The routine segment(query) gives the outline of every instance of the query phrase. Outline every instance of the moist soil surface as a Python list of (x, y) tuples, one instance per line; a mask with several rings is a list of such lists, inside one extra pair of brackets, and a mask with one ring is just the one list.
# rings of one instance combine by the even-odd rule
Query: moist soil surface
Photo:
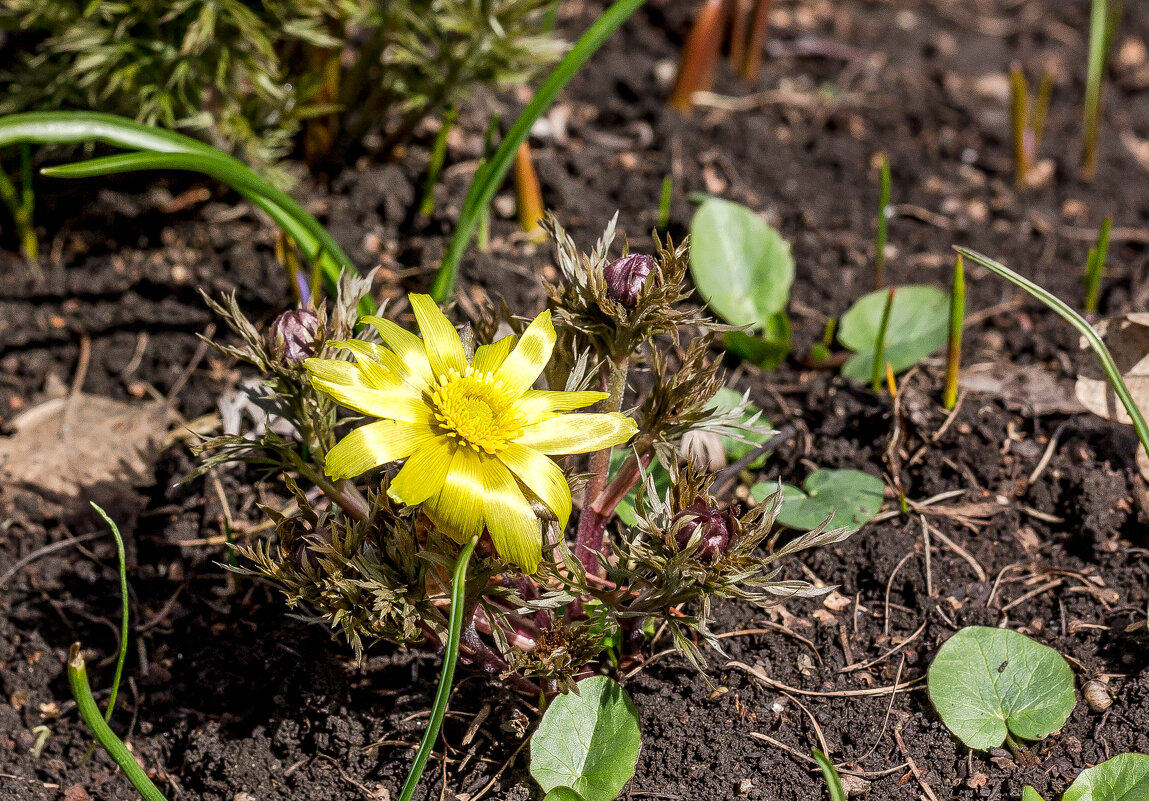
[[(838, 587), (836, 594), (767, 611), (735, 603), (718, 604), (714, 624), (725, 648), (701, 674), (657, 641), (652, 659), (620, 676), (643, 718), (643, 751), (626, 798), (811, 800), (825, 793), (809, 751), (820, 746), (851, 772), (850, 785), (876, 799), (1018, 798), (1025, 783), (1055, 799), (1082, 769), (1125, 751), (1149, 752), (1149, 644), (1144, 625), (1149, 569), (1144, 482), (1136, 472), (1131, 430), (1076, 412), (1059, 395), (1086, 360), (1066, 325), (983, 270), (971, 269), (965, 361), (1004, 376), (1016, 365), (1045, 371), (1057, 388), (964, 397), (953, 416), (939, 407), (940, 362), (929, 360), (902, 379), (898, 403), (799, 362), (826, 324), (871, 288), (878, 154), (888, 155), (894, 176), (889, 280), (947, 285), (954, 243), (980, 248), (1077, 303), (1085, 256), (1102, 218), (1113, 215), (1115, 232), (1100, 304), (1105, 315), (1147, 310), (1149, 213), (1138, 143), (1149, 136), (1149, 20), (1129, 9), (1113, 44), (1097, 180), (1084, 183), (1077, 172), (1088, 6), (1086, 2), (775, 3), (769, 53), (757, 84), (743, 86), (722, 67), (714, 94), (688, 118), (662, 104), (693, 3), (652, 0), (571, 83), (534, 150), (547, 205), (585, 248), (616, 212), (634, 250), (647, 250), (663, 176), (675, 179), (669, 234), (686, 235), (692, 191), (718, 194), (763, 211), (793, 245), (798, 271), (792, 297), (796, 357), (774, 373), (732, 365), (732, 385), (749, 390), (775, 426), (793, 431), (757, 478), (798, 483), (815, 468), (858, 468), (887, 477), (887, 511), (846, 542), (806, 555), (787, 572)], [(128, 538), (133, 637), (114, 725), (171, 800), (260, 801), (394, 798), (423, 729), (439, 667), (438, 655), (374, 645), (361, 664), (326, 628), (292, 615), (274, 587), (225, 572), (224, 517), (245, 537), (266, 536), (257, 502), (282, 502), (276, 478), (237, 468), (175, 486), (194, 462), (181, 441), (169, 444), (137, 494), (109, 489)], [(4, 423), (63, 387), (124, 400), (166, 397), (194, 428), (246, 374), (200, 347), (196, 336), (214, 321), (196, 292), (234, 292), (250, 316), (264, 324), (291, 301), (274, 254), (275, 232), (215, 185), (147, 179), (37, 185), (44, 258), (38, 273), (6, 256), (0, 292), (0, 416)], [(5, 486), (0, 497), (0, 574), (46, 545), (65, 542), (0, 583), (0, 800), (128, 800), (134, 792), (101, 750), (92, 755), (63, 671), (68, 644), (82, 641), (100, 702), (111, 682), (120, 618), (114, 547), (102, 531), (93, 518), (33, 487)], [(1010, 627), (1058, 649), (1074, 667), (1078, 687), (1100, 680), (1113, 703), (1106, 710), (1080, 701), (1063, 730), (1015, 755), (1005, 750), (971, 753), (945, 730), (926, 698), (923, 675), (937, 649), (957, 628), (973, 624)], [(450, 142), (449, 165), (430, 220), (415, 215), (431, 131), (392, 164), (353, 164), (305, 198), (360, 265), (375, 266), (382, 298), (424, 288), (445, 247), (491, 112), (516, 113), (523, 98), (476, 98)], [(533, 795), (522, 746), (534, 709), (482, 675), (462, 670), (441, 745), (416, 798), (527, 799)], [(466, 259), (455, 311), (460, 323), (499, 295), (524, 316), (541, 308), (551, 255), (518, 235), (498, 200), (490, 248)], [(1020, 192), (1013, 185), (1006, 74), (1014, 59), (1035, 79), (1047, 63), (1056, 81), (1036, 186)], [(575, 36), (602, 6), (564, 3), (563, 29)], [(898, 515), (896, 486), (912, 504)]]

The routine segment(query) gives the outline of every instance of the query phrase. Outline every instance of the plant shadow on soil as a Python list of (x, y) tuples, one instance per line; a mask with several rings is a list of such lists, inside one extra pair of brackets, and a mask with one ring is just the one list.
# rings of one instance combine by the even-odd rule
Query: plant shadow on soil
[[(1055, 798), (1081, 769), (1123, 751), (1149, 751), (1149, 640), (1126, 630), (1146, 606), (1145, 486), (1133, 468), (1133, 434), (1081, 415), (1028, 415), (999, 400), (968, 395), (950, 424), (936, 403), (941, 373), (932, 362), (903, 382), (901, 415), (895, 419), (888, 400), (828, 376), (788, 367), (769, 375), (739, 368), (733, 376), (777, 424), (799, 422), (799, 435), (772, 456), (763, 475), (798, 483), (816, 466), (884, 471), (891, 431), (901, 428), (900, 481), (914, 502), (961, 488), (925, 521), (971, 554), (976, 567), (933, 536), (927, 571), (921, 514), (886, 519), (788, 569), (840, 587), (833, 601), (790, 603), (787, 615), (719, 603), (713, 629), (732, 633), (704, 676), (670, 654), (655, 659), (625, 682), (642, 716), (644, 744), (631, 798), (810, 800), (824, 791), (815, 765), (797, 757), (824, 742), (830, 756), (870, 774), (872, 798), (910, 801), (929, 789), (939, 798), (1017, 798), (1025, 782)], [(1142, 168), (1118, 140), (1121, 132), (1149, 132), (1146, 66), (1118, 57), (1110, 87), (1100, 177), (1090, 186), (1074, 176), (1087, 3), (1058, 2), (930, 4), (815, 3), (780, 7), (760, 88), (774, 91), (744, 113), (701, 108), (688, 120), (664, 108), (658, 74), (686, 34), (690, 3), (653, 0), (575, 80), (563, 100), (568, 139), (536, 142), (537, 165), (548, 204), (584, 247), (618, 208), (632, 246), (642, 250), (664, 174), (676, 175), (671, 233), (681, 238), (689, 221), (688, 191), (711, 191), (765, 211), (793, 245), (799, 270), (792, 303), (798, 354), (819, 338), (825, 321), (869, 289), (877, 152), (889, 153), (894, 173), (891, 278), (946, 285), (953, 243), (973, 245), (1075, 299), (1090, 235), (1106, 214), (1137, 235), (1115, 238), (1101, 305), (1108, 314), (1146, 309), (1149, 293)], [(193, 543), (218, 536), (224, 511), (210, 481), (168, 489), (191, 464), (179, 447), (166, 453), (130, 536), (133, 644), (116, 724), (170, 797), (205, 801), (381, 799), (398, 789), (422, 730), (438, 670), (437, 656), (374, 646), (361, 667), (324, 628), (294, 619), (270, 586), (225, 576), (223, 547)], [(48, 374), (70, 381), (83, 334), (92, 338), (92, 360), (84, 391), (126, 399), (169, 389), (192, 358), (209, 315), (194, 290), (237, 291), (246, 309), (265, 322), (289, 301), (273, 253), (274, 235), (220, 191), (193, 183), (120, 180), (107, 185), (42, 186), (40, 221), (63, 260), (35, 280), (9, 258), (0, 283), (0, 415), (37, 402)], [(39, 558), (0, 590), (0, 801), (113, 801), (132, 793), (102, 752), (82, 763), (89, 741), (70, 701), (62, 663), (71, 640), (92, 648), (93, 685), (107, 690), (118, 600), (110, 540)], [(1005, 751), (971, 755), (943, 729), (919, 684), (893, 696), (786, 695), (725, 664), (743, 661), (787, 686), (815, 693), (885, 687), (922, 677), (937, 647), (956, 627), (1006, 624), (1058, 649), (1072, 661), (1079, 681), (1108, 675), (1115, 703), (1102, 713), (1079, 703), (1063, 731), (1036, 745), (1021, 766)], [(391, 298), (425, 286), (466, 185), (467, 172), (448, 170), (436, 217), (424, 223), (411, 214), (425, 162), (425, 141), (402, 163), (351, 168), (310, 201), (359, 264), (382, 263), (380, 289)], [(477, 675), (461, 673), (445, 729), (449, 761), (434, 760), (417, 797), (527, 799), (532, 793), (522, 757), (495, 778), (520, 745), (527, 706)], [(968, 329), (966, 361), (1045, 365), (1064, 379), (1082, 359), (1074, 335), (1056, 319), (989, 276), (970, 270), (970, 311), (1011, 304)], [(1061, 66), (1043, 152), (1056, 166), (1050, 182), (1020, 195), (1011, 188), (1007, 107), (999, 86), (1013, 57), (1035, 70), (1048, 59)], [(541, 307), (548, 256), (515, 238), (511, 221), (496, 219), (492, 250), (467, 257), (457, 314), (462, 322), (480, 302), (499, 294), (524, 315)], [(6, 565), (48, 543), (98, 529), (91, 519), (60, 523), (37, 500), (3, 490), (0, 562)], [(234, 469), (217, 475), (234, 519), (259, 523), (256, 505), (280, 492), (274, 479)], [(210, 357), (179, 396), (178, 409), (188, 421), (208, 412), (239, 375)], [(484, 97), (466, 112), (451, 162), (472, 158), (496, 99)], [(1116, 46), (1149, 40), (1149, 22), (1128, 14)], [(912, 642), (868, 669), (841, 673), (843, 667), (879, 657), (922, 628)], [(41, 723), (52, 732), (38, 758), (28, 752)], [(599, 7), (592, 3), (563, 25), (577, 32)], [(1035, 481), (1028, 480), (1058, 429), (1057, 448)], [(748, 93), (723, 73), (720, 94)], [(749, 735), (753, 731), (784, 743), (794, 754)]]

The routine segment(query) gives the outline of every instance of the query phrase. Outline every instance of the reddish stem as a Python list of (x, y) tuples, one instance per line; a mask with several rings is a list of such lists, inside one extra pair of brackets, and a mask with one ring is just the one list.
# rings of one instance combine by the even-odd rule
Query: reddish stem
[(743, 64), (740, 72), (743, 78), (749, 82), (756, 81), (759, 76), (768, 33), (769, 19), (769, 13), (773, 0), (757, 0), (752, 17)]
[(670, 105), (685, 114), (692, 109), (692, 96), (697, 91), (709, 90), (713, 85), (715, 70), (726, 26), (726, 0), (706, 0), (684, 45), (677, 79), (669, 101)]

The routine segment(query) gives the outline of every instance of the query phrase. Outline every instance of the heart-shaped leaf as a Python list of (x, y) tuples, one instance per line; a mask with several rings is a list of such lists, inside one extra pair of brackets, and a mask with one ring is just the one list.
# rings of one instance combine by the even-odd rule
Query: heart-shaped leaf
[(1039, 740), (1062, 727), (1076, 704), (1072, 671), (1064, 658), (1054, 650), (1017, 632), (989, 627), (968, 627), (959, 631), (941, 646), (928, 672), (928, 692), (935, 707), (949, 730), (971, 749), (984, 749), (1001, 746), (1008, 735), (1028, 740)]
[[(949, 307), (949, 295), (933, 287), (921, 285), (898, 286), (891, 308), (887, 326), (882, 358), (897, 373), (905, 370), (936, 351), (946, 343)], [(870, 381), (878, 334), (889, 291), (883, 289), (864, 295), (841, 317), (838, 334), (839, 341), (855, 354), (843, 365), (842, 374), (853, 380)]]
[(1063, 797), (1062, 801), (1149, 801), (1149, 755), (1126, 753), (1114, 757), (1094, 767), (1082, 771)]
[[(803, 484), (804, 490), (791, 485), (782, 485), (783, 504), (776, 520), (787, 527), (802, 531), (815, 529), (832, 517), (831, 528), (847, 527), (857, 529), (877, 514), (883, 502), (884, 485), (881, 479), (861, 471), (849, 469), (822, 469), (811, 474)], [(776, 484), (764, 482), (752, 486), (751, 493), (756, 502), (761, 502), (775, 492)]]
[(568, 693), (558, 696), (546, 710), (530, 743), (530, 772), (545, 792), (549, 793), (556, 788), (570, 788), (587, 801), (613, 801), (635, 772), (640, 745), (640, 730), (637, 712), (624, 690), (608, 677), (596, 676), (578, 682), (578, 694)]
[(780, 234), (749, 208), (733, 202), (711, 197), (704, 201), (692, 219), (690, 235), (690, 269), (695, 286), (714, 312), (726, 322), (738, 326), (748, 325), (759, 331), (786, 306), (794, 273), (794, 264), (789, 245)]

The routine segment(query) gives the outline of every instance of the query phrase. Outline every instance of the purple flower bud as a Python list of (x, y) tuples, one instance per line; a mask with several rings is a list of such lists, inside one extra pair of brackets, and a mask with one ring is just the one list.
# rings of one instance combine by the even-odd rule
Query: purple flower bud
[(635, 307), (640, 293), (655, 265), (654, 261), (650, 256), (639, 254), (632, 254), (612, 261), (604, 268), (603, 273), (608, 297), (627, 307)]
[(316, 351), (316, 341), (319, 336), (319, 319), (315, 313), (306, 309), (297, 309), (282, 313), (271, 325), (268, 335), (270, 350), (273, 357), (284, 364), (293, 367), (300, 365), (304, 360), (314, 355)]
[(679, 515), (690, 519), (676, 531), (676, 541), (679, 548), (686, 548), (696, 533), (700, 531), (700, 541), (696, 555), (700, 560), (713, 562), (731, 546), (735, 531), (734, 522), (737, 516), (737, 508), (729, 508), (722, 510), (709, 506), (699, 499)]

